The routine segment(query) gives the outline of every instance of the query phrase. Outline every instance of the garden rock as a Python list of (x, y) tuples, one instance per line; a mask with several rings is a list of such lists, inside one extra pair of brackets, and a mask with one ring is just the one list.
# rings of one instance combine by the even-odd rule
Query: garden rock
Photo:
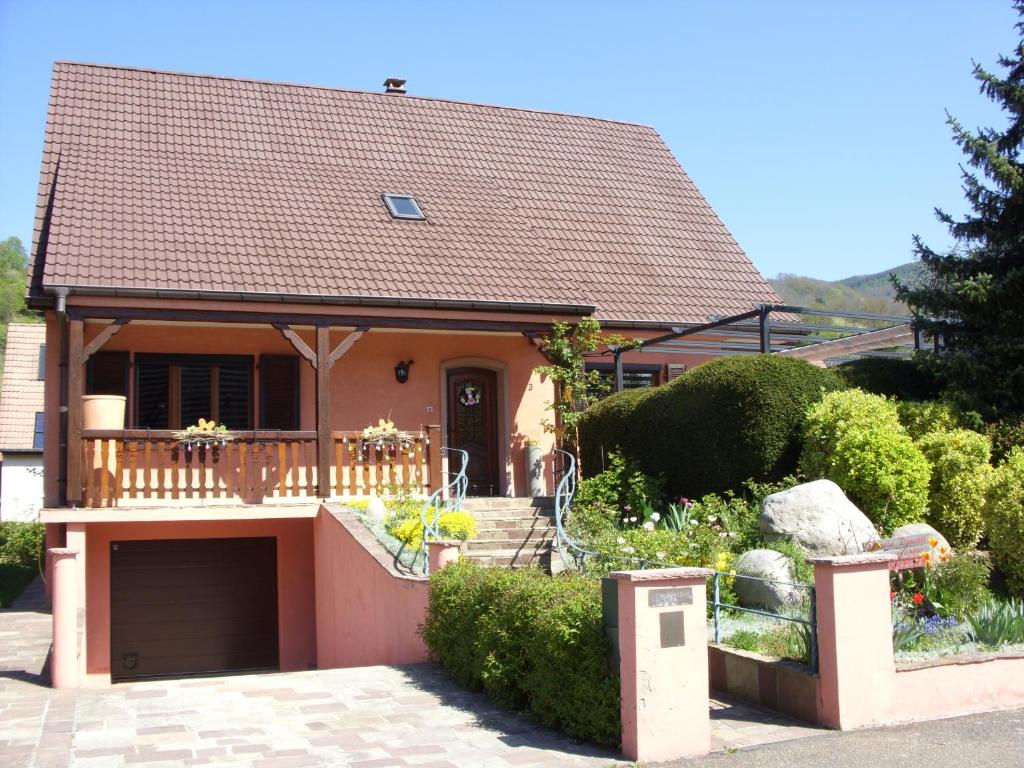
[[(806, 591), (791, 585), (795, 580), (795, 568), (792, 559), (782, 553), (765, 549), (756, 549), (743, 553), (737, 560), (735, 566), (737, 577), (734, 581), (733, 587), (740, 605), (751, 608), (758, 607), (776, 611), (799, 605)], [(739, 577), (748, 576), (771, 580), (767, 582)]]
[(876, 530), (864, 513), (849, 501), (838, 485), (828, 480), (816, 480), (770, 495), (763, 501), (759, 517), (759, 526), (767, 542), (782, 539), (791, 541), (811, 556), (830, 556), (862, 553), (878, 536)]
[(896, 539), (911, 537), (919, 537), (936, 538), (937, 544), (932, 548), (928, 543), (914, 547), (915, 552), (930, 549), (934, 562), (940, 562), (940, 554), (952, 555), (952, 549), (945, 537), (929, 524), (922, 522), (905, 525), (895, 529), (891, 538)]

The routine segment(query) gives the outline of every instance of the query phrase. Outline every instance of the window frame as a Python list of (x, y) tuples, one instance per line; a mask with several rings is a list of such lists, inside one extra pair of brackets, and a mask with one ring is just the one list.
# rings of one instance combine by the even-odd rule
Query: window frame
[(36, 411), (35, 415), (33, 439), (33, 451), (43, 451), (45, 443), (45, 411)]
[[(385, 192), (380, 196), (384, 203), (392, 218), (408, 220), (427, 220), (423, 210), (415, 196), (405, 193), (397, 193)], [(405, 214), (398, 211), (393, 202), (397, 198), (410, 201), (412, 205), (419, 215)]]

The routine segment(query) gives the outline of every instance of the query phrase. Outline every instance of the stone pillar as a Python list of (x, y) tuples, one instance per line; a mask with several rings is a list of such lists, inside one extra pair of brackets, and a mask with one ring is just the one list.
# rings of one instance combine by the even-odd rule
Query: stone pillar
[(78, 577), (77, 550), (66, 548), (54, 548), (49, 550), (52, 567), (53, 578), (51, 682), (54, 688), (76, 688), (80, 682), (80, 667), (78, 641), (79, 588)]
[(889, 567), (896, 558), (893, 554), (873, 553), (808, 559), (815, 567), (819, 653), (820, 719), (823, 724), (844, 730), (887, 723), (895, 682), (895, 667), (892, 646)]
[(707, 754), (710, 748), (709, 692), (706, 605), (706, 581), (712, 570), (697, 568), (679, 568), (612, 573), (610, 577), (616, 581), (619, 665), (621, 682), (622, 747), (624, 756), (631, 761), (653, 762)]
[(457, 562), (459, 557), (462, 542), (458, 540), (436, 540), (438, 541), (427, 541), (428, 555), (428, 563), (429, 573), (433, 573), (438, 571), (450, 563)]

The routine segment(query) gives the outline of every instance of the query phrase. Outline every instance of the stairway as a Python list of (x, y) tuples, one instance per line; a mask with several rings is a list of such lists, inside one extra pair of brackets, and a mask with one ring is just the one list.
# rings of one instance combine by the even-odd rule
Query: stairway
[(552, 542), (555, 536), (553, 499), (549, 497), (525, 498), (478, 497), (464, 499), (462, 510), (472, 515), (477, 520), (477, 536), (464, 545), (463, 556), (481, 564), (517, 567), (538, 565), (550, 573)]

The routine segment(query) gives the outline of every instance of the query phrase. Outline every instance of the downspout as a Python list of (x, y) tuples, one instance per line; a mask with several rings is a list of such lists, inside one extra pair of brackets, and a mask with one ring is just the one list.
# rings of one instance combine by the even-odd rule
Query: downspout
[(69, 322), (66, 309), (66, 300), (71, 290), (62, 286), (54, 290), (56, 297), (56, 310), (60, 331), (60, 382), (59, 386), (60, 396), (59, 421), (60, 426), (58, 480), (58, 499), (61, 506), (67, 506), (68, 435), (69, 377)]

